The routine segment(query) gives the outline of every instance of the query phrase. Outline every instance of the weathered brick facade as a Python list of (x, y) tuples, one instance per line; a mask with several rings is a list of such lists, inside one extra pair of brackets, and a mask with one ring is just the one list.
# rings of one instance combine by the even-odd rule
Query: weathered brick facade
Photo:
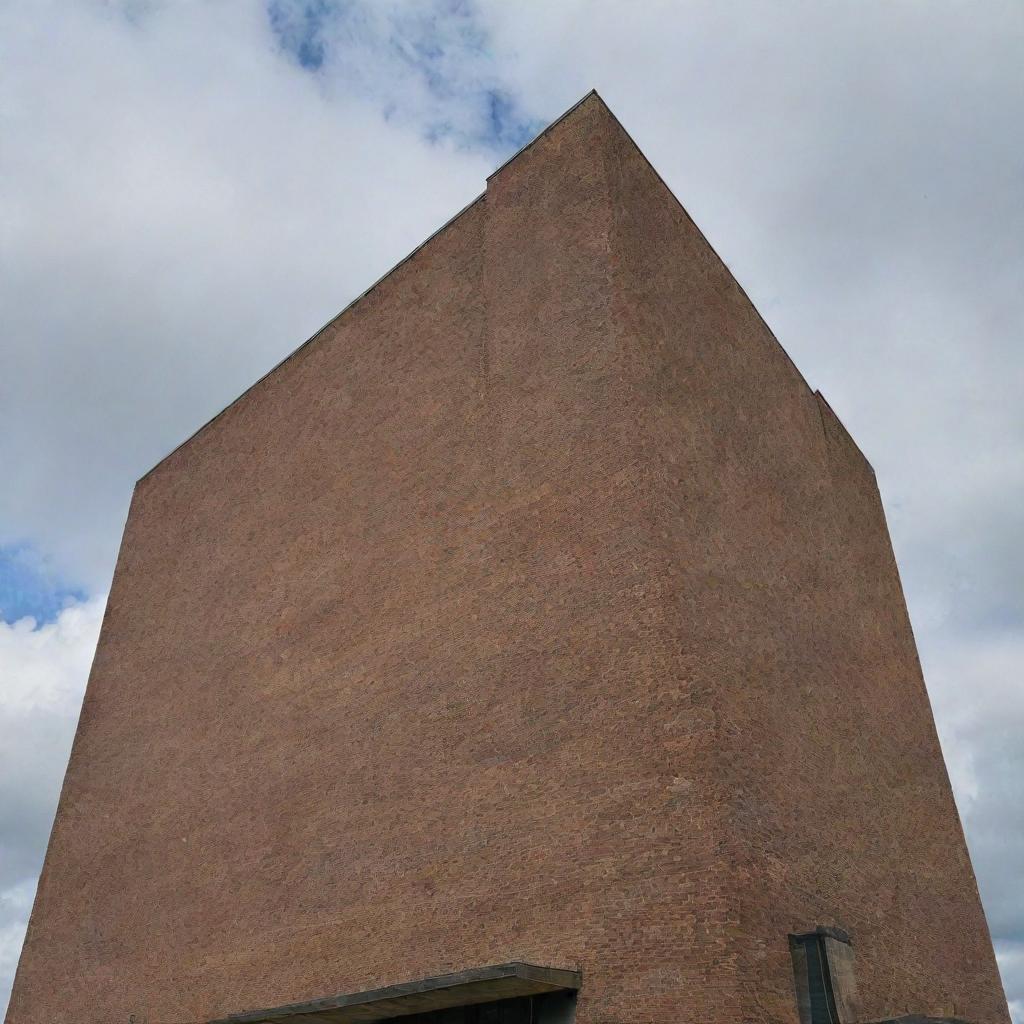
[(185, 1023), (512, 960), (582, 970), (578, 1021), (635, 1024), (797, 1022), (788, 934), (831, 925), (851, 933), (864, 1021), (916, 1012), (994, 1024), (1008, 1019), (988, 933), (936, 736), (872, 470), (823, 399), (809, 389), (729, 273), (598, 97), (593, 94), (489, 179), (486, 193), (332, 323), (138, 483), (8, 1019), (11, 1024)]

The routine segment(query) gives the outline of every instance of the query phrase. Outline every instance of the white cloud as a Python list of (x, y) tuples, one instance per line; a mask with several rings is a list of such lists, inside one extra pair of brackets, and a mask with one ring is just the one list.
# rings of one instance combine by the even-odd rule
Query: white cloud
[(1024, 668), (1024, 636), (1012, 633), (997, 633), (969, 638), (925, 637), (922, 645), (942, 741), (1007, 992), (1017, 1021), (1024, 1020), (1024, 890), (1020, 883), (1024, 861)]
[[(1024, 942), (1005, 943), (1002, 948), (997, 950), (997, 956), (1001, 972), (1004, 978), (1007, 989), (1019, 993), (1024, 991)], [(1010, 996), (1009, 1007), (1013, 1024), (1022, 1024), (1024, 1020), (1024, 998)]]
[(332, 95), (349, 94), (367, 98), (393, 120), (412, 125), (431, 138), (449, 140), (463, 146), (518, 147), (544, 126), (526, 117), (500, 75), (502, 62), (496, 58), (501, 39), (486, 31), (473, 4), (424, 3), (420, 0), (376, 0), (371, 4), (308, 3), (303, 0), (268, 0), (268, 16), (279, 45), (294, 60), (317, 73), (321, 86)]
[(41, 2), (0, 7), (0, 128), (5, 145), (0, 171), (0, 305), (4, 309), (5, 363), (0, 390), (0, 461), (17, 472), (18, 486), (0, 488), (0, 543), (31, 539), (92, 590), (106, 587), (132, 481), (312, 332), (481, 190), (491, 162), (485, 155), (427, 141), (416, 127), (390, 120), (367, 98), (329, 89), (280, 53), (266, 17), (254, 5), (240, 2), (135, 5), (131, 19), (113, 4)]
[(98, 597), (62, 609), (55, 621), (38, 627), (30, 617), (12, 624), (0, 621), (0, 1004), (7, 1000), (55, 807), (105, 606), (105, 598)]
[(36, 886), (36, 878), (34, 877), (0, 892), (0, 1003), (6, 1005), (23, 943)]

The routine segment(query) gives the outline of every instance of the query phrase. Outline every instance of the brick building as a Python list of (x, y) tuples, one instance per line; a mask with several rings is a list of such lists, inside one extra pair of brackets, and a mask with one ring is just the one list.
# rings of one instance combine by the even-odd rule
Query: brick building
[(591, 94), (487, 180), (487, 191), (314, 337), (138, 482), (8, 1017), (9, 1024), (202, 1024), (213, 1021), (337, 1024), (406, 1017), (409, 1022), (858, 1023), (916, 1015), (991, 1024), (1009, 1020), (991, 944), (934, 727), (872, 469), (820, 394), (811, 391), (718, 257), (597, 95)]

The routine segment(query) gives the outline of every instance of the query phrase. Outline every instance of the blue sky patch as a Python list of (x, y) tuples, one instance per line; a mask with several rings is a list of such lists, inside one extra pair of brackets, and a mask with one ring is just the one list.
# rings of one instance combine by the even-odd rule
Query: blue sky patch
[(489, 89), (486, 98), (490, 135), (501, 148), (514, 152), (523, 146), (543, 130), (545, 123), (535, 119), (527, 118), (518, 110), (515, 100), (506, 92), (496, 89)]
[(325, 84), (376, 103), (386, 121), (402, 119), (415, 126), (430, 143), (491, 150), (500, 161), (524, 145), (543, 128), (543, 122), (524, 113), (510, 88), (503, 87), (487, 31), (474, 5), (464, 0), (427, 0), (412, 8), (376, 6), (363, 0), (268, 0), (266, 8), (269, 26), (283, 55), (305, 70), (322, 77)]
[(326, 53), (323, 29), (329, 18), (338, 13), (337, 5), (326, 0), (308, 0), (299, 4), (285, 0), (271, 0), (267, 8), (271, 28), (278, 40), (280, 47), (303, 67), (311, 71), (317, 71), (322, 67)]
[(0, 619), (10, 623), (31, 615), (41, 624), (55, 619), (61, 610), (70, 603), (86, 599), (86, 594), (81, 589), (67, 585), (49, 565), (34, 547), (29, 544), (0, 545)]

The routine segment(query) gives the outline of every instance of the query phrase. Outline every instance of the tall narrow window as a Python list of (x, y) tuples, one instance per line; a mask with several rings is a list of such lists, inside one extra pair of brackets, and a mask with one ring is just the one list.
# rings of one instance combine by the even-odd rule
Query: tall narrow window
[(808, 990), (811, 1024), (839, 1024), (835, 1003), (835, 998), (828, 966), (828, 960), (822, 936), (814, 935), (803, 938), (807, 966)]
[(794, 968), (796, 993), (801, 1024), (853, 1024), (857, 1019), (857, 997), (853, 965), (853, 951), (848, 936), (836, 929), (818, 928), (813, 932), (790, 937)]

